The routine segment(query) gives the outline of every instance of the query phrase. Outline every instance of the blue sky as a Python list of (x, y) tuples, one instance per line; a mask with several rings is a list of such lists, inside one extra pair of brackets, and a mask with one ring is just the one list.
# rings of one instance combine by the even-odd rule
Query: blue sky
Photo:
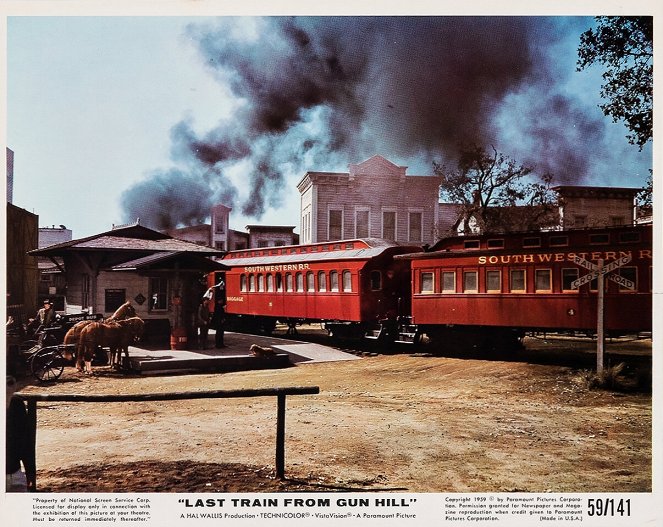
[[(480, 136), (520, 162), (549, 165), (554, 151), (560, 159), (553, 166), (564, 173), (558, 182), (641, 187), (652, 164), (651, 144), (641, 152), (625, 140), (626, 129), (602, 115), (599, 105), (600, 70), (575, 72), (577, 38), (592, 19), (560, 18), (518, 28), (535, 44), (532, 48), (545, 68), (522, 68), (511, 77), (504, 75), (499, 62), (491, 65), (500, 81), (488, 80), (488, 95), (475, 94), (475, 104), (491, 101), (490, 123), (479, 123), (483, 114), (477, 111), (476, 122), (461, 123), (462, 113), (449, 126), (423, 122), (428, 114), (447, 114), (457, 106), (444, 88), (434, 98), (443, 101), (435, 111), (415, 107), (429, 86), (426, 69), (420, 79), (409, 78), (407, 91), (397, 82), (372, 85), (413, 47), (411, 38), (379, 43), (368, 37), (358, 47), (384, 49), (385, 56), (365, 54), (372, 61), (369, 67), (338, 44), (345, 74), (353, 68), (362, 75), (347, 93), (325, 92), (314, 105), (301, 93), (304, 103), (270, 130), (255, 117), (264, 109), (266, 123), (281, 81), (287, 94), (297, 90), (309, 73), (306, 67), (289, 69), (296, 58), (285, 44), (291, 28), (281, 20), (166, 17), (64, 16), (11, 16), (7, 18), (7, 146), (15, 151), (14, 204), (40, 215), (40, 226), (66, 225), (76, 238), (100, 232), (130, 219), (130, 214), (144, 205), (147, 217), (160, 203), (176, 218), (188, 195), (203, 207), (223, 196), (234, 197), (231, 228), (242, 229), (248, 222), (299, 226), (299, 194), (295, 186), (307, 170), (344, 170), (376, 153), (409, 167), (408, 174), (432, 174), (432, 160), (472, 125), (481, 128)], [(231, 160), (205, 160), (186, 149), (202, 143), (216, 147), (233, 145), (247, 155), (233, 155)], [(316, 38), (339, 34), (340, 24), (303, 19), (294, 28)], [(261, 179), (256, 166), (262, 161), (278, 169), (278, 177)], [(255, 197), (250, 188), (260, 186), (258, 214), (249, 216), (247, 205)], [(173, 195), (154, 204), (149, 193), (157, 188)], [(348, 138), (328, 131), (341, 123), (345, 126)], [(358, 104), (362, 119), (348, 127)], [(547, 113), (552, 107), (564, 109), (555, 115)], [(318, 49), (313, 61), (324, 53)], [(333, 147), (343, 139), (343, 148)]]

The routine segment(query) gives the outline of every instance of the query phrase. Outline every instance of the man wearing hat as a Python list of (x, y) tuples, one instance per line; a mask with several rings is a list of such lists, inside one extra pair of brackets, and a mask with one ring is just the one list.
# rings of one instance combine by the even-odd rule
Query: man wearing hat
[(37, 316), (38, 322), (41, 327), (47, 327), (51, 325), (55, 319), (56, 314), (52, 304), (50, 300), (46, 299), (44, 302), (44, 306), (38, 311)]

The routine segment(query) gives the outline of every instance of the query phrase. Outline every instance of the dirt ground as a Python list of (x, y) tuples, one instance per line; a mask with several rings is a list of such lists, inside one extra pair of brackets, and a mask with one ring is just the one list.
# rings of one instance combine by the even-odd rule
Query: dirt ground
[[(528, 339), (526, 352), (513, 355), (509, 360), (431, 356), (425, 353), (365, 354), (360, 360), (310, 363), (277, 370), (159, 376), (122, 375), (100, 366), (94, 376), (85, 376), (68, 367), (56, 384), (24, 387), (25, 392), (123, 394), (291, 386), (320, 386), (320, 395), (288, 396), (286, 424), (286, 480), (274, 478), (276, 403), (275, 397), (136, 403), (39, 403), (37, 448), (38, 490), (44, 492), (191, 492), (307, 491), (516, 492), (646, 492), (652, 490), (652, 391), (589, 390), (586, 383), (587, 358), (591, 367), (593, 343), (570, 340)], [(610, 352), (651, 353), (651, 341), (624, 341), (607, 345)]]

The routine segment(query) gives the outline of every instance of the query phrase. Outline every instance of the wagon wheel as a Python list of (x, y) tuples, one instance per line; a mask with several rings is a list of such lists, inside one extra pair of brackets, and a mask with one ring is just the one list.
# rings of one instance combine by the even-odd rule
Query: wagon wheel
[(49, 347), (43, 349), (35, 354), (31, 359), (30, 366), (32, 374), (40, 381), (46, 382), (58, 379), (64, 370), (64, 358), (56, 347)]

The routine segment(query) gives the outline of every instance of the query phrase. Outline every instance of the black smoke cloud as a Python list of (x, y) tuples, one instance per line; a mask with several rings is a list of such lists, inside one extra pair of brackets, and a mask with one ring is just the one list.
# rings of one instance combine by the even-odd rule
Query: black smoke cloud
[[(520, 126), (527, 131), (528, 160), (551, 172), (564, 171), (564, 181), (580, 178), (586, 168), (585, 153), (577, 150), (577, 135), (564, 124), (573, 112), (574, 122), (594, 138), (598, 135), (598, 124), (573, 105), (572, 101), (556, 89), (556, 60), (547, 52), (557, 37), (554, 19), (534, 17), (272, 17), (257, 19), (219, 19), (215, 25), (192, 25), (187, 29), (209, 71), (242, 103), (231, 117), (200, 137), (186, 121), (176, 124), (171, 132), (173, 161), (187, 168), (157, 172), (125, 193), (127, 218), (135, 218), (148, 196), (157, 205), (144, 221), (158, 227), (190, 224), (207, 216), (211, 203), (247, 196), (240, 202), (226, 202), (258, 220), (268, 207), (278, 207), (289, 173), (302, 177), (307, 170), (335, 170), (379, 153), (391, 159), (454, 160), (463, 144), (492, 145), (510, 156), (509, 145), (499, 141), (505, 125), (496, 119), (508, 97), (528, 90), (533, 94), (531, 104), (519, 110), (505, 126)], [(246, 167), (244, 181), (233, 183), (226, 173), (237, 162)], [(248, 23), (245, 34), (236, 29)]]

